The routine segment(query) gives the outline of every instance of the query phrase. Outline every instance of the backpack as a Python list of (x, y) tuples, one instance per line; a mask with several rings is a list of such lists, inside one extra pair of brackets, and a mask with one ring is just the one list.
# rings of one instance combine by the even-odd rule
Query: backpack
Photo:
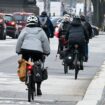
[(85, 42), (85, 37), (84, 28), (81, 26), (71, 26), (69, 31), (69, 35), (68, 39), (69, 37), (69, 42), (70, 42), (73, 43), (71, 42), (76, 43), (80, 43)]
[(47, 17), (39, 17), (40, 27), (42, 27), (44, 29), (48, 29)]

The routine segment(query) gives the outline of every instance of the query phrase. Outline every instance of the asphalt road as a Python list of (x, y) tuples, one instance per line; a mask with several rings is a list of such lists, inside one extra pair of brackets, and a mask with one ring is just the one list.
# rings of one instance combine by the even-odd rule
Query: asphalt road
[[(46, 60), (46, 61), (45, 65), (48, 66), (49, 77), (48, 80), (44, 81), (42, 84), (42, 89), (43, 95), (40, 97), (36, 97), (34, 102), (30, 103), (32, 104), (37, 105), (76, 105), (77, 102), (81, 100), (82, 100), (83, 97), (89, 84), (96, 73), (99, 69), (105, 59), (105, 45), (104, 47), (105, 40), (105, 36), (103, 35), (99, 35), (101, 36), (97, 36), (92, 39), (91, 40), (89, 46), (89, 59), (88, 63), (84, 63), (84, 70), (79, 72), (78, 78), (76, 81), (74, 78), (74, 71), (72, 70), (71, 69), (67, 75), (64, 74), (63, 68), (62, 61), (59, 60), (59, 57), (56, 58), (57, 43), (57, 39), (56, 38), (51, 40), (50, 44), (51, 46), (51, 54)], [(15, 54), (15, 48), (16, 40), (10, 39), (5, 40), (7, 41), (0, 41), (0, 58), (1, 56), (0, 65), (0, 105), (19, 105), (21, 104), (23, 105), (27, 104), (25, 105), (31, 104), (27, 102), (27, 96), (26, 85), (25, 87), (24, 83), (20, 82), (17, 75), (17, 68), (18, 66), (17, 61), (20, 57)]]

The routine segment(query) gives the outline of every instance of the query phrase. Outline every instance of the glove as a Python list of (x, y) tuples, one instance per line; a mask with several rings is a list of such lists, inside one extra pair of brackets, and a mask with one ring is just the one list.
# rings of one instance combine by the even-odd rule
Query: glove
[(50, 38), (53, 38), (55, 36), (52, 34), (51, 33)]
[(16, 52), (18, 55), (22, 53), (20, 52)]

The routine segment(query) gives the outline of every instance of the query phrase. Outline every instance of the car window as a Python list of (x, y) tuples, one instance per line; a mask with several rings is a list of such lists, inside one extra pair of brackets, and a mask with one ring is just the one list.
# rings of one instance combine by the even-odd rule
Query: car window
[(13, 21), (14, 20), (12, 16), (8, 15), (3, 16), (4, 18), (4, 20), (9, 21)]
[(14, 16), (15, 20), (20, 21), (26, 21), (26, 20), (29, 15), (21, 15), (15, 14)]
[(14, 15), (15, 20), (18, 21), (22, 21), (23, 20), (23, 16), (21, 15), (16, 15), (18, 14)]
[(24, 21), (26, 21), (28, 16), (30, 15), (24, 15)]

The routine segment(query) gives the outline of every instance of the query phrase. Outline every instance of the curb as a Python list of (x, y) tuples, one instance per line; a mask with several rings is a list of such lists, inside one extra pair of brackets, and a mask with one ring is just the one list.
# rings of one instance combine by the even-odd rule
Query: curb
[(84, 99), (80, 101), (75, 105), (100, 105), (100, 101), (102, 101), (104, 89), (105, 87), (105, 60), (103, 64), (100, 68), (100, 71), (98, 71), (89, 85), (89, 86), (83, 98)]

